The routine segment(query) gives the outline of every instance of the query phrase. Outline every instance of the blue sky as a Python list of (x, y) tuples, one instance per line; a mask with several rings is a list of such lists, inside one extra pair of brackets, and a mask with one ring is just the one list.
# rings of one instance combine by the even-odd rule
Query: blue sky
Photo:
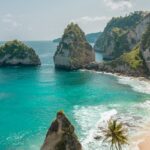
[(150, 9), (150, 0), (0, 0), (0, 40), (10, 40), (14, 39), (25, 40), (51, 40), (58, 37), (62, 35), (63, 31), (67, 24), (73, 21), (78, 23), (84, 31), (86, 33), (102, 31), (107, 23), (111, 17), (116, 16), (125, 15), (136, 10), (140, 10), (149, 11)]

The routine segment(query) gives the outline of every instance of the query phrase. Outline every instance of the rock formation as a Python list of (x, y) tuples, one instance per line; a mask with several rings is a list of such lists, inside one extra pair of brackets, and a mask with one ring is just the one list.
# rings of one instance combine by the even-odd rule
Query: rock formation
[(147, 67), (146, 67), (141, 55), (140, 48), (139, 46), (136, 46), (131, 52), (125, 53), (118, 58), (114, 60), (100, 63), (92, 63), (86, 66), (86, 69), (91, 70), (99, 71), (104, 72), (113, 73), (117, 73), (123, 75), (138, 77), (148, 77), (148, 72)]
[[(150, 73), (150, 23), (146, 31), (143, 35), (141, 43), (141, 51), (144, 59), (147, 67)], [(149, 18), (150, 20), (150, 17)]]
[(56, 120), (52, 123), (48, 131), (43, 145), (41, 149), (42, 150), (82, 150), (81, 144), (80, 143), (77, 138), (76, 134), (74, 133), (74, 129), (75, 130), (73, 126), (64, 114), (63, 112), (59, 112), (58, 111)]
[(95, 61), (95, 54), (93, 49), (92, 48), (92, 47), (87, 41), (83, 32), (77, 24), (76, 24), (73, 23), (69, 24), (65, 30), (60, 43), (54, 56), (54, 63), (56, 68), (60, 68), (64, 69), (73, 70), (77, 69), (84, 68), (84, 66), (94, 61)]
[(148, 25), (148, 22), (150, 22), (150, 14), (149, 12), (145, 12), (139, 11), (141, 12), (136, 12), (132, 13), (128, 16), (122, 17), (112, 18), (110, 22), (107, 25), (102, 34), (98, 39), (94, 47), (96, 51), (103, 52), (104, 56), (104, 59), (109, 60), (107, 59), (112, 60), (119, 57), (120, 56), (125, 52), (128, 52), (136, 46), (140, 41), (142, 37), (142, 36), (146, 29)]
[(32, 48), (30, 48), (23, 43), (19, 41), (15, 40), (14, 41), (10, 41), (5, 43), (5, 44), (0, 47), (0, 66), (16, 66), (20, 65), (29, 66), (36, 66), (41, 64), (40, 60), (36, 53), (35, 52)]

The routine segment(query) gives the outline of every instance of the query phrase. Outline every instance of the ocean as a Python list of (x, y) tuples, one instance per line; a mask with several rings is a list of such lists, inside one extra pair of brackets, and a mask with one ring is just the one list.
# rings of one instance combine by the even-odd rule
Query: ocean
[[(103, 73), (83, 70), (69, 72), (60, 70), (62, 71), (55, 70), (53, 62), (53, 56), (58, 44), (47, 41), (34, 41), (32, 42), (24, 42), (29, 46), (34, 48), (41, 59), (42, 65), (38, 67), (12, 67), (0, 68), (0, 150), (39, 150), (44, 140), (47, 131), (51, 123), (55, 118), (57, 111), (63, 110), (75, 127), (76, 128), (76, 132), (83, 146), (83, 150), (109, 150), (108, 145), (102, 142), (102, 139), (96, 141), (95, 137), (101, 135), (100, 128), (105, 126), (110, 117), (114, 117), (130, 125), (129, 131), (130, 135), (136, 134), (139, 127), (140, 127), (145, 123), (150, 121), (149, 115), (150, 113), (150, 83), (146, 81), (128, 77), (121, 77)], [(98, 62), (102, 60), (101, 55), (97, 53), (96, 57)], [(126, 149), (130, 149), (127, 146)]]

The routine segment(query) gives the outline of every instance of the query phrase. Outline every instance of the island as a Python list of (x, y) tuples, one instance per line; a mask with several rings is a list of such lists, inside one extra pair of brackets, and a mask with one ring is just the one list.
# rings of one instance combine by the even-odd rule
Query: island
[(40, 60), (38, 56), (33, 49), (29, 47), (22, 42), (17, 40), (13, 40), (13, 41), (6, 42), (4, 45), (0, 46), (0, 64), (1, 68), (3, 66), (37, 66), (41, 64)]
[(69, 70), (74, 70), (83, 68), (87, 65), (94, 61), (95, 61), (95, 53), (92, 47), (87, 41), (84, 33), (77, 24), (72, 23), (70, 24), (69, 24), (65, 30), (60, 42), (54, 55), (54, 63), (56, 68), (59, 68)]

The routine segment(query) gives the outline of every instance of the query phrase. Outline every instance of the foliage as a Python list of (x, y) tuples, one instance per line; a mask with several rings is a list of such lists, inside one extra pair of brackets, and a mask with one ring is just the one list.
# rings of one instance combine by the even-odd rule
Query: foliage
[(116, 121), (118, 120), (111, 120), (113, 119), (109, 120), (108, 125), (106, 128), (106, 129), (103, 130), (104, 136), (104, 141), (108, 141), (106, 142), (110, 143), (110, 150), (116, 149), (117, 150), (122, 150), (122, 146), (126, 144), (128, 144), (127, 130), (124, 126), (123, 123)]
[(138, 69), (138, 68), (143, 66), (143, 61), (140, 50), (140, 45), (139, 44), (134, 48), (132, 48), (134, 49), (130, 51), (132, 52), (124, 53), (121, 57), (121, 58), (123, 61), (124, 62), (128, 64), (132, 69)]
[(29, 57), (29, 58), (33, 60), (37, 60), (38, 58), (38, 57), (35, 52), (32, 48), (30, 48), (20, 41), (16, 40), (11, 41), (5, 43), (5, 44), (0, 47), (0, 58), (2, 58), (7, 55), (11, 56), (8, 58), (18, 58), (23, 59), (27, 57), (28, 55)]
[(78, 25), (79, 24), (70, 23), (67, 27), (64, 32), (64, 34), (62, 38), (62, 39), (68, 37), (69, 35), (69, 37), (74, 39), (75, 41), (79, 41), (82, 40), (80, 41), (86, 40), (85, 37), (85, 35), (83, 31), (82, 31)]
[(113, 57), (115, 58), (119, 56), (125, 52), (129, 50), (128, 42), (127, 37), (128, 39), (127, 34), (129, 30), (130, 29), (134, 28), (143, 18), (145, 14), (145, 13), (141, 11), (137, 11), (137, 12), (132, 13), (127, 16), (123, 17), (119, 17), (113, 18), (111, 19), (105, 28), (103, 33), (102, 34), (98, 39), (95, 44), (95, 47), (96, 49), (102, 51), (100, 52), (105, 52), (107, 51), (109, 53), (108, 47), (112, 47), (109, 49), (111, 49)]
[(126, 31), (119, 28), (113, 28), (112, 33), (113, 33), (114, 45), (114, 50), (112, 55), (116, 58), (120, 56), (121, 55), (123, 50), (125, 51), (129, 50), (129, 45), (126, 34), (127, 32)]
[(142, 49), (145, 50), (148, 48), (150, 49), (150, 24), (149, 24), (147, 29), (145, 33), (143, 35), (141, 43)]

